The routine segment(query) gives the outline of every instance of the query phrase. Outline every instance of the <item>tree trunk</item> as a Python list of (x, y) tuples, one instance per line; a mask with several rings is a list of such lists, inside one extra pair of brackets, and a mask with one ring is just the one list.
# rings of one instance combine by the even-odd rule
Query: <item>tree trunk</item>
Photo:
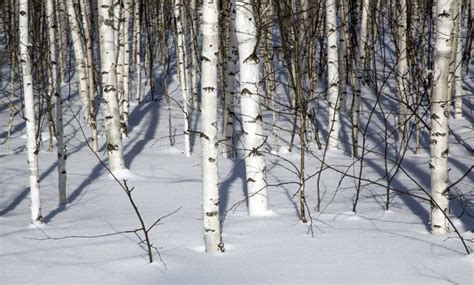
[(50, 54), (51, 92), (52, 96), (51, 97), (55, 99), (55, 106), (56, 110), (55, 117), (55, 123), (56, 133), (55, 133), (57, 144), (58, 170), (58, 179), (59, 201), (59, 205), (64, 205), (67, 203), (66, 192), (66, 183), (67, 179), (66, 164), (66, 159), (67, 157), (63, 134), (63, 106), (60, 87), (58, 61), (58, 53), (56, 35), (57, 31), (54, 0), (47, 0), (46, 7), (46, 14), (48, 18), (49, 53)]
[(83, 20), (83, 34), (85, 42), (86, 52), (87, 65), (87, 69), (88, 91), (90, 103), (90, 112), (89, 116), (92, 135), (92, 148), (97, 154), (98, 150), (98, 140), (97, 133), (96, 112), (95, 89), (94, 78), (93, 65), (94, 67), (93, 58), (93, 52), (92, 33), (89, 20), (91, 16), (90, 5), (88, 1), (84, 0), (80, 0), (79, 2), (81, 6), (81, 13)]
[(134, 52), (135, 62), (135, 80), (136, 84), (135, 89), (135, 98), (138, 103), (142, 102), (141, 87), (141, 30), (140, 7), (140, 0), (134, 0), (134, 7), (133, 30), (134, 48)]
[(266, 166), (263, 155), (264, 137), (262, 126), (262, 117), (260, 113), (258, 86), (260, 80), (259, 71), (259, 59), (257, 55), (257, 34), (252, 3), (250, 0), (236, 0), (236, 18), (235, 22), (238, 44), (240, 68), (240, 87), (241, 101), (242, 123), (245, 139), (245, 159), (249, 206), (249, 215), (256, 215), (263, 214), (268, 208), (268, 200), (266, 178)]
[(105, 128), (107, 144), (107, 151), (109, 159), (109, 168), (113, 171), (125, 168), (123, 156), (123, 148), (121, 139), (119, 115), (119, 109), (117, 93), (117, 86), (116, 63), (115, 65), (116, 55), (114, 41), (114, 21), (113, 14), (109, 13), (113, 6), (112, 0), (98, 0), (98, 6), (99, 18), (103, 19), (99, 24), (100, 48), (102, 83), (103, 96), (105, 107)]
[(234, 97), (236, 93), (236, 81), (238, 58), (238, 47), (235, 29), (235, 13), (231, 12), (235, 9), (235, 5), (234, 1), (229, 1), (228, 36), (227, 60), (226, 61), (227, 66), (226, 68), (225, 87), (224, 110), (223, 136), (225, 140), (223, 146), (223, 157), (226, 158), (233, 157), (234, 151), (233, 133), (234, 115)]
[(184, 18), (183, 20), (184, 15), (183, 11), (184, 9), (183, 5), (182, 0), (174, 0), (174, 13), (176, 25), (177, 49), (177, 65), (181, 90), (183, 101), (182, 106), (182, 110), (184, 118), (184, 132), (183, 130), (184, 138), (184, 153), (186, 157), (191, 157), (189, 126), (190, 118), (189, 107), (188, 84), (186, 68), (187, 65), (186, 60), (185, 33), (185, 30), (183, 24)]
[(450, 34), (453, 23), (452, 19), (450, 15), (453, 2), (452, 0), (438, 0), (436, 8), (437, 22), (437, 36), (435, 50), (434, 92), (431, 102), (431, 126), (430, 149), (431, 159), (429, 165), (431, 172), (431, 194), (433, 200), (431, 204), (431, 229), (433, 234), (440, 235), (447, 234), (449, 230), (448, 221), (446, 217), (449, 213), (448, 163), (448, 137), (449, 133), (448, 128), (449, 111), (448, 90), (448, 83), (450, 56), (452, 48), (452, 41)]
[(205, 1), (203, 5), (203, 20), (201, 24), (203, 34), (202, 65), (201, 87), (202, 101), (202, 132), (201, 136), (202, 148), (203, 196), (203, 209), (204, 237), (206, 252), (211, 253), (222, 250), (219, 217), (218, 167), (217, 162), (218, 157), (217, 138), (217, 79), (219, 34), (218, 33), (218, 18), (219, 14), (217, 1)]
[(340, 101), (339, 84), (339, 75), (338, 52), (338, 36), (336, 12), (336, 0), (326, 0), (326, 18), (327, 40), (328, 79), (327, 77), (328, 85), (327, 89), (328, 95), (328, 113), (329, 117), (328, 128), (328, 146), (330, 149), (334, 149), (338, 148), (339, 138), (340, 121), (339, 118)]
[(31, 70), (31, 62), (28, 49), (30, 46), (29, 31), (28, 33), (29, 25), (28, 17), (29, 13), (28, 0), (21, 0), (19, 3), (19, 39), (20, 61), (22, 76), (24, 99), (24, 115), (26, 122), (26, 126), (27, 144), (26, 142), (29, 173), (29, 180), (31, 204), (30, 206), (31, 214), (31, 220), (33, 224), (42, 224), (40, 193), (40, 181), (38, 167), (38, 146), (36, 142), (36, 126), (34, 105), (33, 80)]
[(402, 141), (403, 146), (407, 144), (408, 134), (407, 135), (408, 127), (408, 100), (409, 88), (408, 81), (410, 83), (408, 66), (407, 43), (408, 38), (407, 35), (407, 5), (406, 0), (399, 0), (398, 4), (397, 35), (398, 56), (397, 63), (397, 70), (398, 68), (397, 76), (399, 108), (398, 120), (397, 139)]
[(77, 15), (76, 14), (74, 4), (72, 0), (66, 0), (66, 5), (69, 24), (73, 44), (76, 68), (78, 75), (77, 80), (78, 78), (79, 90), (78, 90), (82, 103), (83, 113), (84, 119), (90, 127), (92, 125), (91, 108), (91, 104), (89, 95), (89, 91), (87, 70), (86, 55), (84, 49), (83, 39), (82, 37)]

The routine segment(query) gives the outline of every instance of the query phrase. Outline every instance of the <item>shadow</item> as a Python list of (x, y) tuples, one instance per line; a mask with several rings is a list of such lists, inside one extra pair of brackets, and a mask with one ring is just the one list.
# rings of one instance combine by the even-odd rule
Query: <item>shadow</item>
[(139, 122), (147, 118), (150, 118), (147, 121), (147, 127), (143, 132), (145, 136), (141, 137), (137, 134), (134, 135), (135, 140), (126, 140), (126, 145), (123, 149), (127, 152), (124, 155), (125, 164), (127, 168), (130, 168), (133, 161), (139, 153), (141, 153), (145, 147), (148, 143), (153, 141), (156, 132), (160, 121), (159, 116), (159, 109), (161, 98), (154, 102), (143, 103), (135, 107), (129, 117), (130, 122), (138, 122), (130, 127), (130, 133), (131, 133)]
[[(13, 200), (13, 201), (0, 211), (0, 216), (4, 216), (5, 215), (16, 208), (28, 195), (30, 191), (30, 187), (27, 187), (19, 193)], [(53, 164), (45, 171), (40, 175), (40, 181), (47, 177), (53, 170), (57, 168), (57, 162)]]
[[(238, 201), (245, 201), (246, 206), (248, 210), (248, 192), (246, 180), (246, 173), (245, 162), (243, 159), (239, 160), (233, 159), (232, 162), (232, 166), (229, 172), (230, 174), (220, 183), (219, 188), (219, 213), (222, 218), (221, 221), (221, 231), (224, 227), (224, 224), (226, 216), (226, 213), (229, 202), (229, 192), (233, 183), (239, 179), (241, 179), (242, 183), (243, 199)], [(239, 204), (240, 202), (235, 203)]]
[[(103, 168), (102, 164), (98, 163), (91, 172), (88, 176), (88, 178), (81, 183), (67, 198), (68, 204), (70, 204), (76, 200), (82, 193), (88, 185), (92, 184), (93, 180), (94, 182), (100, 174), (103, 169)], [(50, 222), (56, 215), (64, 210), (68, 209), (63, 205), (59, 206), (54, 210), (49, 213), (45, 216), (44, 217), (43, 222), (46, 223)]]
[[(410, 195), (409, 189), (407, 187), (400, 179), (400, 170), (397, 175), (391, 182), (391, 187), (400, 191), (401, 192), (396, 192), (398, 196), (414, 215), (418, 216), (425, 226), (426, 230), (430, 232), (430, 228), (429, 219), (430, 215), (427, 209), (418, 201), (414, 197)], [(428, 180), (429, 182), (429, 177), (423, 170), (416, 166), (417, 169), (412, 169), (411, 166), (401, 166), (408, 172), (415, 173), (417, 177), (421, 177), (421, 181), (416, 181), (422, 185), (426, 183), (426, 176), (428, 176)], [(371, 169), (380, 174), (381, 178), (385, 176), (385, 170), (372, 159), (365, 159), (364, 161)], [(405, 160), (401, 163), (405, 164), (409, 160)], [(395, 191), (391, 191), (392, 193)]]

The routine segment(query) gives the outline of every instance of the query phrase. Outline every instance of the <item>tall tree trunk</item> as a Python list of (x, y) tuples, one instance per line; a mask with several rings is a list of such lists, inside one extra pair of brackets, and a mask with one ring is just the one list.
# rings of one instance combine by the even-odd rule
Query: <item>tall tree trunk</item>
[(429, 165), (431, 172), (431, 193), (433, 200), (431, 206), (431, 229), (433, 234), (440, 235), (446, 234), (449, 230), (448, 221), (446, 217), (449, 213), (448, 163), (448, 138), (449, 132), (448, 127), (449, 111), (448, 88), (448, 81), (450, 57), (452, 46), (452, 40), (450, 35), (453, 23), (450, 13), (453, 4), (453, 0), (438, 0), (436, 8), (437, 22), (437, 36), (435, 50), (434, 85), (434, 91), (431, 102), (431, 127), (430, 150), (431, 159)]
[(408, 134), (407, 135), (408, 127), (408, 106), (409, 102), (408, 100), (409, 88), (408, 82), (410, 82), (408, 65), (407, 42), (408, 38), (407, 33), (407, 4), (406, 0), (399, 0), (397, 9), (398, 13), (397, 22), (397, 43), (398, 49), (397, 70), (398, 68), (397, 76), (399, 108), (397, 135), (397, 139), (402, 141), (403, 146), (407, 144)]
[(69, 24), (73, 44), (76, 68), (78, 75), (79, 90), (78, 90), (82, 103), (83, 113), (84, 119), (90, 127), (93, 124), (91, 114), (91, 103), (89, 95), (89, 90), (87, 70), (87, 66), (86, 55), (85, 53), (83, 39), (81, 35), (81, 32), (73, 1), (71, 0), (66, 0), (66, 5)]
[(226, 158), (233, 157), (234, 151), (233, 133), (234, 119), (234, 97), (236, 93), (236, 81), (238, 58), (238, 47), (235, 29), (235, 13), (231, 12), (235, 10), (235, 5), (234, 1), (229, 1), (229, 5), (228, 10), (229, 10), (228, 27), (228, 47), (226, 51), (227, 53), (226, 67), (225, 88), (224, 108), (223, 113), (224, 113), (223, 132), (224, 141), (223, 148), (223, 157)]
[(183, 130), (184, 138), (184, 153), (186, 157), (190, 157), (191, 155), (190, 135), (189, 131), (190, 115), (190, 107), (188, 92), (188, 84), (186, 68), (187, 66), (186, 56), (185, 37), (185, 29), (183, 25), (184, 19), (183, 20), (184, 14), (183, 0), (174, 0), (174, 13), (176, 25), (177, 49), (177, 65), (182, 96), (183, 99), (182, 108), (184, 119), (184, 132)]
[(332, 149), (336, 149), (339, 142), (339, 136), (340, 122), (339, 117), (340, 103), (339, 80), (338, 46), (338, 36), (336, 12), (336, 0), (326, 0), (326, 19), (327, 39), (327, 43), (328, 79), (327, 77), (328, 85), (327, 91), (328, 93), (328, 113), (329, 117), (328, 128), (328, 146)]
[(456, 3), (453, 8), (455, 9), (453, 16), (455, 21), (454, 26), (454, 38), (452, 54), (453, 66), (453, 74), (452, 93), (448, 93), (448, 96), (452, 94), (452, 96), (454, 103), (454, 115), (455, 119), (459, 119), (463, 117), (462, 108), (462, 76), (461, 72), (462, 62), (462, 33), (461, 29), (462, 17), (462, 8), (461, 4), (456, 1)]
[(203, 34), (202, 63), (201, 89), (202, 99), (202, 131), (201, 138), (202, 146), (203, 200), (202, 199), (203, 207), (204, 237), (206, 252), (211, 253), (224, 250), (221, 241), (219, 214), (218, 170), (217, 160), (218, 158), (217, 137), (217, 78), (219, 42), (218, 23), (219, 14), (217, 1), (205, 1), (203, 5), (203, 20), (201, 24)]
[(140, 0), (134, 0), (134, 7), (133, 30), (134, 47), (135, 67), (135, 80), (136, 84), (135, 89), (135, 98), (138, 103), (142, 102), (141, 87), (141, 30), (140, 7)]
[(56, 110), (55, 115), (55, 123), (56, 133), (55, 133), (57, 144), (58, 170), (58, 179), (59, 201), (59, 205), (64, 205), (67, 203), (66, 192), (66, 183), (67, 179), (66, 162), (67, 157), (63, 134), (63, 105), (60, 87), (59, 74), (57, 41), (56, 36), (57, 30), (54, 0), (47, 0), (46, 7), (46, 14), (48, 18), (49, 53), (50, 55), (51, 92), (52, 96), (51, 97), (55, 99), (55, 106)]
[(116, 51), (114, 43), (114, 22), (113, 13), (110, 13), (113, 8), (113, 4), (112, 0), (98, 0), (98, 8), (99, 18), (103, 19), (99, 24), (100, 48), (102, 83), (103, 96), (105, 107), (105, 128), (107, 144), (107, 151), (109, 159), (109, 168), (113, 171), (125, 168), (123, 156), (123, 149), (120, 130), (119, 111), (117, 92), (116, 55)]
[(90, 10), (90, 3), (85, 0), (80, 0), (79, 3), (80, 3), (83, 27), (83, 35), (85, 42), (87, 65), (87, 69), (88, 91), (90, 103), (90, 112), (89, 116), (92, 135), (91, 137), (92, 141), (91, 142), (93, 151), (98, 152), (98, 139), (97, 135), (96, 110), (95, 89), (93, 68), (94, 64), (93, 59), (93, 41), (92, 33), (90, 25), (90, 19), (92, 15)]
[(190, 0), (190, 17), (189, 17), (191, 33), (191, 59), (192, 63), (191, 70), (191, 97), (193, 109), (199, 110), (199, 94), (198, 90), (199, 82), (199, 71), (198, 73), (199, 65), (198, 55), (199, 53), (198, 37), (199, 31), (199, 26), (197, 23), (199, 18), (198, 15), (198, 9), (196, 6), (196, 0)]
[(259, 71), (259, 59), (257, 55), (257, 35), (253, 7), (251, 0), (236, 0), (236, 18), (235, 23), (239, 54), (240, 70), (240, 86), (242, 118), (242, 126), (245, 138), (245, 159), (249, 206), (249, 215), (258, 215), (264, 213), (268, 208), (268, 199), (266, 179), (266, 166), (263, 154), (264, 140), (264, 136), (262, 126), (262, 117), (260, 113), (258, 86), (260, 80)]
[(24, 100), (24, 116), (26, 121), (27, 147), (27, 153), (29, 173), (29, 180), (31, 204), (30, 206), (31, 214), (31, 220), (33, 224), (42, 224), (40, 193), (40, 181), (38, 167), (38, 146), (36, 142), (36, 128), (33, 86), (33, 80), (31, 70), (31, 61), (28, 49), (30, 46), (29, 31), (29, 13), (28, 0), (21, 0), (19, 3), (19, 39), (20, 61), (22, 76)]

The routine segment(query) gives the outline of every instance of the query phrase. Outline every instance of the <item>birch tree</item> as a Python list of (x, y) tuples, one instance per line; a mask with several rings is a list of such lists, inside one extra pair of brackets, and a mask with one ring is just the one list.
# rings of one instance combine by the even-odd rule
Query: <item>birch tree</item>
[[(89, 84), (87, 70), (87, 58), (85, 52), (85, 47), (81, 33), (80, 27), (77, 15), (75, 9), (74, 4), (72, 0), (66, 0), (66, 6), (68, 18), (69, 25), (72, 39), (77, 73), (78, 73), (78, 81), (79, 89), (78, 91), (81, 99), (84, 119), (87, 123), (90, 126), (94, 125), (93, 120), (91, 114), (91, 100), (89, 92)], [(95, 142), (97, 139), (96, 137), (97, 133), (92, 133), (92, 138)]]
[(134, 46), (133, 50), (134, 50), (133, 56), (135, 57), (135, 80), (136, 84), (135, 91), (135, 100), (140, 103), (142, 99), (141, 90), (141, 28), (140, 5), (139, 0), (135, 0), (133, 8), (133, 34)]
[(404, 146), (407, 142), (407, 128), (408, 112), (407, 114), (408, 106), (408, 96), (409, 90), (408, 88), (409, 76), (407, 48), (407, 4), (406, 0), (399, 0), (398, 2), (397, 35), (398, 56), (397, 67), (398, 70), (397, 75), (398, 93), (399, 107), (398, 122), (397, 139), (401, 139)]
[(266, 166), (262, 150), (264, 143), (264, 136), (262, 126), (262, 117), (260, 113), (258, 86), (260, 80), (259, 67), (259, 59), (257, 55), (257, 34), (252, 2), (251, 0), (236, 0), (235, 3), (236, 14), (235, 25), (238, 44), (240, 71), (240, 88), (241, 102), (242, 126), (244, 133), (245, 161), (247, 181), (249, 208), (249, 215), (256, 215), (263, 214), (268, 208), (268, 199), (266, 179)]
[(85, 0), (81, 0), (79, 1), (82, 19), (83, 38), (85, 43), (85, 48), (87, 64), (86, 65), (87, 71), (88, 93), (90, 104), (90, 112), (89, 116), (90, 124), (92, 135), (92, 140), (91, 144), (93, 150), (97, 153), (99, 148), (98, 145), (96, 116), (97, 116), (95, 94), (94, 72), (93, 71), (94, 66), (93, 51), (93, 42), (92, 32), (90, 22), (90, 17), (92, 16), (89, 1)]
[(33, 86), (33, 79), (31, 71), (31, 61), (28, 49), (30, 48), (29, 27), (29, 11), (28, 0), (21, 0), (19, 3), (19, 39), (20, 61), (22, 76), (24, 103), (24, 115), (26, 122), (26, 134), (27, 140), (26, 144), (29, 173), (30, 196), (31, 202), (30, 206), (31, 214), (31, 222), (34, 224), (41, 224), (42, 222), (40, 191), (40, 181), (38, 167), (38, 146), (36, 142), (36, 128)]
[(339, 113), (340, 105), (339, 82), (338, 46), (338, 36), (336, 12), (336, 0), (326, 0), (326, 18), (327, 40), (328, 79), (328, 111), (329, 117), (328, 130), (328, 146), (333, 149), (337, 148), (339, 140), (339, 132), (340, 126)]
[(116, 56), (114, 38), (114, 31), (113, 4), (112, 0), (98, 0), (99, 25), (100, 47), (102, 86), (105, 115), (105, 128), (107, 144), (107, 151), (109, 159), (109, 168), (113, 171), (125, 168), (123, 156), (123, 148), (121, 139), (120, 124), (120, 117), (117, 92)]
[(452, 10), (453, 0), (438, 0), (436, 8), (437, 26), (437, 35), (435, 48), (434, 77), (434, 91), (431, 102), (431, 120), (430, 151), (431, 159), (429, 165), (431, 172), (431, 195), (433, 200), (431, 206), (431, 229), (433, 234), (442, 235), (448, 233), (449, 229), (447, 217), (449, 213), (448, 163), (448, 137), (449, 133), (448, 126), (449, 113), (448, 82), (450, 58), (452, 47), (452, 39), (450, 35), (453, 24), (453, 21), (450, 14)]
[(233, 128), (234, 122), (233, 118), (234, 112), (234, 97), (236, 93), (236, 81), (238, 58), (238, 47), (235, 29), (235, 13), (232, 12), (235, 10), (235, 5), (234, 1), (229, 1), (229, 5), (228, 9), (229, 11), (228, 36), (228, 42), (226, 66), (225, 87), (223, 118), (223, 136), (224, 140), (223, 147), (223, 157), (225, 158), (232, 157), (234, 152), (233, 135)]
[(204, 239), (206, 252), (211, 253), (224, 250), (221, 240), (219, 217), (218, 167), (217, 162), (218, 157), (217, 122), (217, 74), (219, 35), (218, 30), (218, 22), (219, 14), (217, 1), (205, 1), (202, 7), (203, 16), (201, 26), (203, 35), (201, 89), (202, 115), (202, 132), (201, 136), (202, 150), (202, 175), (203, 179), (202, 190), (202, 201), (204, 232)]
[(185, 36), (185, 29), (183, 25), (184, 19), (183, 20), (184, 14), (183, 0), (174, 0), (174, 13), (176, 25), (177, 51), (177, 65), (182, 96), (183, 99), (182, 108), (184, 119), (184, 153), (186, 157), (190, 157), (191, 155), (190, 136), (189, 132), (190, 110), (190, 102), (188, 92), (188, 84), (186, 68), (187, 64), (186, 59)]
[(56, 35), (56, 21), (54, 0), (47, 0), (46, 5), (46, 13), (48, 21), (48, 29), (50, 73), (51, 77), (50, 81), (51, 97), (55, 99), (55, 123), (56, 133), (55, 133), (57, 144), (58, 170), (58, 180), (59, 204), (63, 205), (67, 203), (66, 192), (66, 183), (67, 179), (66, 164), (66, 148), (63, 135), (63, 105), (60, 88), (58, 59), (58, 53)]

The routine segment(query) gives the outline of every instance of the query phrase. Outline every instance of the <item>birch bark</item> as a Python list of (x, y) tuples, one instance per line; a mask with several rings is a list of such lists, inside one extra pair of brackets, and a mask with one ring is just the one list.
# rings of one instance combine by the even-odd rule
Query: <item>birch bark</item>
[(31, 202), (30, 206), (31, 214), (31, 222), (34, 224), (41, 224), (42, 222), (40, 191), (40, 183), (38, 167), (38, 146), (36, 142), (36, 126), (34, 104), (33, 81), (31, 70), (31, 61), (28, 49), (30, 46), (29, 31), (29, 11), (28, 0), (21, 0), (19, 3), (19, 39), (20, 61), (22, 76), (24, 99), (24, 115), (26, 122), (26, 128), (27, 142), (26, 142), (29, 173), (30, 196)]
[(204, 239), (206, 252), (211, 253), (224, 250), (221, 240), (219, 217), (218, 167), (217, 162), (218, 157), (217, 138), (217, 73), (219, 36), (218, 31), (218, 18), (219, 14), (217, 1), (205, 1), (203, 5), (203, 16), (201, 25), (203, 34), (202, 63), (201, 89), (202, 103), (202, 132), (201, 136), (202, 150), (202, 167), (203, 183), (202, 188), (203, 199), (202, 203), (204, 228)]
[(116, 56), (114, 38), (114, 31), (113, 4), (112, 0), (98, 0), (99, 25), (100, 47), (102, 86), (105, 109), (105, 128), (107, 144), (107, 151), (109, 159), (109, 168), (113, 171), (125, 168), (123, 156), (123, 148), (121, 139), (119, 115), (119, 109), (117, 93)]
[(408, 91), (409, 73), (408, 66), (407, 43), (407, 5), (406, 0), (399, 0), (398, 13), (398, 33), (397, 37), (398, 47), (398, 61), (397, 69), (398, 67), (397, 77), (399, 106), (397, 139), (402, 141), (403, 145), (407, 145), (407, 138), (408, 112), (407, 114), (408, 106), (408, 97), (409, 89)]
[(183, 0), (174, 0), (174, 14), (176, 23), (177, 37), (177, 65), (182, 96), (183, 99), (182, 108), (184, 119), (184, 132), (184, 153), (186, 157), (190, 157), (191, 155), (190, 143), (189, 126), (190, 119), (189, 108), (188, 84), (186, 68), (187, 65), (186, 60), (185, 35), (185, 30), (183, 26), (183, 19), (184, 15), (183, 10)]
[(80, 3), (82, 19), (83, 27), (83, 34), (85, 42), (86, 54), (87, 66), (86, 64), (87, 71), (88, 91), (90, 103), (90, 112), (89, 116), (92, 135), (92, 147), (93, 151), (98, 152), (98, 140), (97, 133), (96, 112), (95, 89), (93, 67), (93, 52), (92, 33), (90, 27), (89, 20), (91, 16), (90, 7), (90, 3), (85, 0), (80, 0), (79, 3)]
[(140, 9), (140, 5), (139, 0), (135, 0), (134, 5), (133, 31), (134, 47), (135, 67), (135, 80), (136, 84), (135, 89), (135, 99), (140, 103), (142, 99), (141, 90), (141, 28)]
[(46, 12), (48, 19), (48, 29), (49, 51), (50, 59), (51, 89), (52, 97), (55, 101), (55, 125), (56, 133), (55, 133), (57, 144), (58, 170), (58, 180), (59, 202), (60, 205), (64, 205), (67, 203), (66, 192), (66, 183), (67, 179), (66, 162), (67, 157), (63, 134), (63, 105), (60, 88), (58, 58), (58, 54), (56, 34), (57, 25), (56, 24), (55, 9), (54, 0), (47, 0), (46, 7)]
[(338, 51), (338, 36), (336, 12), (336, 0), (326, 0), (326, 17), (327, 39), (327, 50), (328, 72), (328, 112), (329, 116), (328, 129), (329, 129), (328, 136), (328, 146), (330, 149), (334, 149), (338, 148), (340, 123), (339, 116), (340, 103), (339, 84), (339, 74)]
[(91, 104), (89, 96), (89, 91), (87, 69), (86, 56), (84, 48), (84, 45), (78, 20), (75, 9), (74, 4), (72, 0), (66, 0), (66, 6), (71, 36), (73, 43), (74, 53), (77, 73), (78, 73), (79, 94), (82, 102), (83, 113), (84, 119), (90, 127), (92, 125), (91, 110)]
[(223, 145), (223, 157), (226, 158), (233, 157), (234, 152), (233, 135), (234, 97), (236, 93), (236, 81), (238, 58), (238, 47), (235, 30), (235, 5), (234, 1), (229, 1), (229, 8), (228, 41), (227, 58), (226, 65), (227, 63), (225, 82), (224, 114), (223, 135), (225, 141)]
[(236, 0), (236, 18), (235, 22), (239, 53), (240, 75), (240, 84), (242, 123), (245, 139), (245, 160), (248, 192), (249, 210), (249, 215), (257, 215), (264, 214), (268, 209), (268, 199), (266, 177), (266, 166), (262, 150), (264, 145), (264, 136), (262, 126), (262, 117), (260, 113), (258, 86), (260, 80), (259, 75), (259, 59), (256, 53), (257, 49), (257, 35), (253, 7), (251, 0)]
[(440, 235), (447, 234), (449, 230), (448, 221), (446, 217), (449, 213), (448, 163), (448, 138), (449, 134), (448, 127), (449, 112), (448, 83), (450, 56), (452, 49), (452, 41), (450, 34), (453, 23), (450, 13), (453, 2), (452, 0), (438, 0), (436, 8), (437, 22), (437, 35), (435, 48), (434, 85), (434, 91), (431, 102), (431, 118), (430, 151), (431, 159), (429, 165), (431, 172), (431, 194), (433, 200), (431, 204), (431, 229), (433, 234)]

